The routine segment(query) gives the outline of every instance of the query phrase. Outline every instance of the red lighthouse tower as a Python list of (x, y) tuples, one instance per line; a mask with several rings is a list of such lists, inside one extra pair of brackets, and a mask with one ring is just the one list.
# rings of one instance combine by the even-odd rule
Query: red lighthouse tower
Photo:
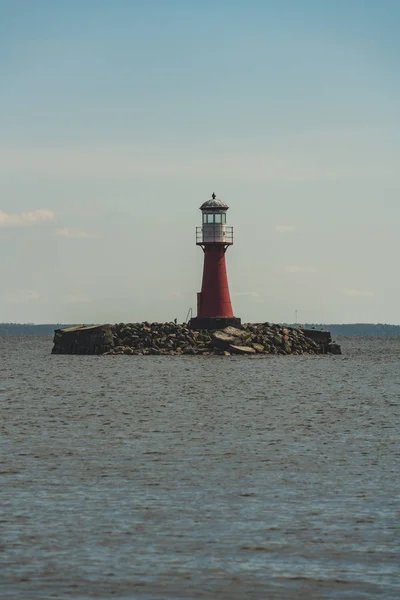
[(229, 206), (217, 198), (213, 192), (211, 199), (203, 203), (200, 208), (202, 212), (202, 227), (196, 227), (196, 243), (204, 250), (204, 261), (202, 287), (197, 296), (197, 317), (190, 320), (190, 326), (195, 329), (220, 329), (229, 325), (240, 326), (242, 321), (234, 316), (231, 303), (226, 267), (225, 254), (228, 247), (233, 244), (233, 227), (226, 225), (226, 213)]

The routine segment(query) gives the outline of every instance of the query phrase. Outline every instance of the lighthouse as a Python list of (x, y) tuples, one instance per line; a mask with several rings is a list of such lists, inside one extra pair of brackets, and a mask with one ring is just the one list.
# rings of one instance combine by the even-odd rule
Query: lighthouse
[(237, 327), (241, 325), (241, 320), (233, 315), (226, 266), (225, 256), (227, 248), (233, 244), (233, 227), (226, 224), (227, 211), (229, 206), (217, 198), (213, 192), (212, 198), (203, 203), (200, 207), (202, 214), (202, 227), (196, 227), (196, 244), (202, 248), (204, 253), (204, 260), (202, 284), (201, 290), (197, 295), (197, 317), (191, 319), (189, 326), (194, 329), (220, 329), (230, 325)]

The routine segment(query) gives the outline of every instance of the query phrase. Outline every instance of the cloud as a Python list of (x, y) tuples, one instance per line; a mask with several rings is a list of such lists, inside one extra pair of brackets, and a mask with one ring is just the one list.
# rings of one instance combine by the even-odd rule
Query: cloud
[(294, 225), (275, 225), (277, 226), (275, 228), (277, 232), (282, 233), (286, 233), (293, 232), (296, 230), (296, 226)]
[(18, 213), (8, 213), (0, 210), (0, 227), (6, 228), (30, 226), (45, 222), (51, 222), (55, 220), (55, 216), (52, 211), (44, 209), (39, 209), (34, 211)]
[(373, 293), (369, 291), (366, 291), (354, 289), (346, 289), (342, 291), (342, 294), (349, 297), (360, 297), (358, 298), (365, 297), (372, 297)]
[(83, 294), (68, 294), (66, 298), (67, 303), (87, 303), (91, 301), (89, 297)]
[(259, 297), (259, 296), (258, 292), (249, 292), (245, 291), (247, 292), (238, 292), (231, 294), (234, 296), (244, 296)]
[(7, 302), (15, 304), (30, 302), (39, 300), (41, 295), (35, 291), (31, 291), (21, 290), (7, 296)]
[(85, 231), (66, 228), (61, 228), (56, 230), (56, 235), (61, 237), (70, 238), (87, 238), (94, 237), (93, 235)]
[(315, 267), (304, 266), (294, 265), (287, 265), (284, 267), (284, 271), (288, 273), (301, 274), (306, 274), (315, 273), (316, 271)]
[(276, 138), (271, 138), (256, 145), (252, 144), (252, 151), (248, 150), (248, 139), (219, 141), (211, 152), (208, 142), (199, 143), (194, 151), (188, 151), (185, 137), (174, 146), (158, 144), (154, 146), (141, 140), (136, 143), (125, 144), (121, 142), (110, 144), (45, 147), (19, 146), (0, 146), (0, 173), (14, 177), (34, 177), (54, 179), (85, 178), (105, 179), (147, 177), (212, 177), (269, 182), (295, 182), (351, 180), (397, 180), (399, 151), (393, 148), (391, 129), (340, 129), (336, 127), (331, 129), (305, 131), (294, 134), (281, 134)]
[(264, 298), (257, 292), (253, 291), (246, 291), (244, 292), (237, 292), (232, 294), (233, 297), (245, 297), (249, 298), (250, 301), (254, 303), (262, 303), (264, 302)]

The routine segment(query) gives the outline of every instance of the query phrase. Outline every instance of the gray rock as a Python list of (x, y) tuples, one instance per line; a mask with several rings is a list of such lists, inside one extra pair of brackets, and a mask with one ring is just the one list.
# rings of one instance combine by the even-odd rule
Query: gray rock
[(248, 337), (249, 333), (249, 331), (245, 329), (242, 329), (236, 328), (232, 326), (229, 326), (225, 328), (221, 331), (228, 335), (239, 339)]
[(292, 350), (292, 346), (291, 345), (288, 341), (284, 341), (283, 345), (282, 346), (283, 350), (285, 350), (286, 354), (290, 354)]
[(263, 353), (265, 350), (265, 346), (261, 344), (257, 343), (252, 343), (252, 347), (259, 353)]
[(230, 345), (229, 348), (232, 352), (240, 354), (255, 354), (256, 352), (257, 351), (253, 348), (248, 346)]
[(227, 333), (223, 330), (219, 331), (217, 331), (213, 332), (212, 337), (212, 342), (215, 347), (223, 349), (228, 349), (229, 345), (234, 343), (236, 338), (232, 335), (228, 333)]

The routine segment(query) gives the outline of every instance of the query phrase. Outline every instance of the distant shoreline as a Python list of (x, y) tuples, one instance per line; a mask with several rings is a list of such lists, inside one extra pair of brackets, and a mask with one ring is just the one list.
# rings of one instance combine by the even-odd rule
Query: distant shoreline
[[(367, 324), (363, 323), (347, 324), (315, 324), (305, 323), (304, 327), (308, 329), (312, 328), (326, 330), (331, 332), (332, 337), (343, 336), (395, 337), (400, 336), (400, 325), (382, 324)], [(77, 324), (29, 324), (7, 323), (0, 323), (0, 336), (18, 336), (41, 335), (53, 335), (55, 329), (72, 326)], [(280, 325), (296, 327), (293, 323), (283, 323)]]

